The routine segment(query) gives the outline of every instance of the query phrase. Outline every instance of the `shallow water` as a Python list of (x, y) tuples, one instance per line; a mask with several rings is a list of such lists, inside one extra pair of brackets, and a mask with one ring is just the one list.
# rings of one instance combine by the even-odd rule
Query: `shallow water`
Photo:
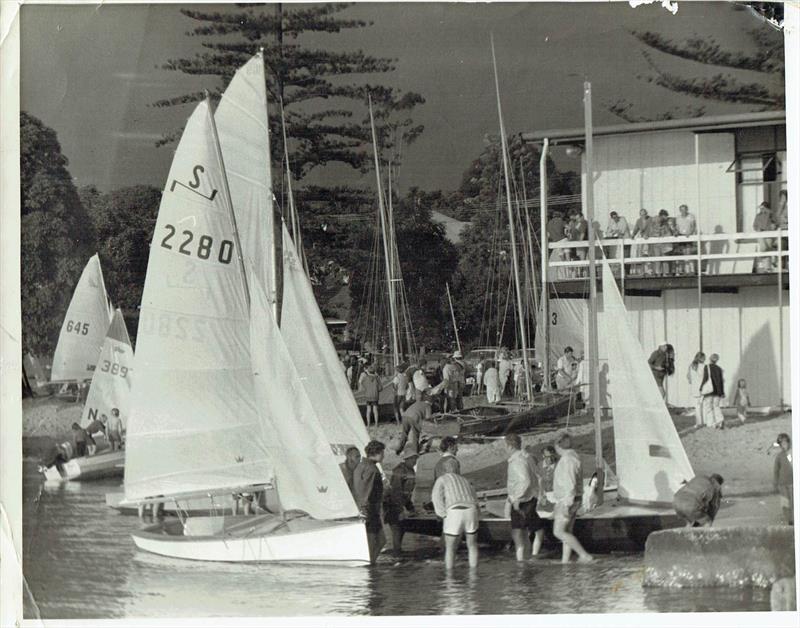
[(129, 535), (140, 525), (137, 517), (120, 515), (105, 505), (105, 492), (119, 489), (116, 481), (63, 484), (57, 488), (43, 487), (32, 463), (24, 464), (24, 572), (29, 589), (24, 616), (50, 618), (98, 618), (172, 616), (351, 615), (501, 614), (769, 610), (769, 591), (752, 589), (663, 590), (642, 588), (643, 560), (641, 555), (603, 556), (596, 564), (563, 566), (553, 559), (517, 565), (508, 549), (482, 549), (481, 562), (476, 572), (471, 574), (462, 555), (452, 576), (446, 576), (435, 540), (409, 535), (404, 542), (407, 559), (399, 563), (389, 560), (371, 568), (201, 563), (164, 558), (137, 550)]

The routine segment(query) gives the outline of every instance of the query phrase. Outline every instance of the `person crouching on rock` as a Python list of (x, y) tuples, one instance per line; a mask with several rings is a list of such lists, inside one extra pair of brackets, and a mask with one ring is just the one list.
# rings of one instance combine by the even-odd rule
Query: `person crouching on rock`
[(673, 505), (678, 516), (687, 521), (687, 527), (711, 527), (721, 505), (723, 479), (718, 473), (710, 476), (697, 476), (680, 488), (674, 496)]

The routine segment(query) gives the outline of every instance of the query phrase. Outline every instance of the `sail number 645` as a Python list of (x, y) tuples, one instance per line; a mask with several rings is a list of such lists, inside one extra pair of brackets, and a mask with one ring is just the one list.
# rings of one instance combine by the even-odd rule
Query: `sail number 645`
[[(214, 243), (213, 237), (209, 235), (200, 235), (197, 241), (197, 246), (190, 246), (190, 244), (195, 241), (195, 234), (190, 230), (186, 229), (181, 232), (181, 240), (177, 249), (179, 253), (189, 256), (195, 256), (203, 260), (208, 260), (211, 256)], [(231, 262), (233, 254), (233, 242), (229, 240), (221, 240), (217, 252), (217, 259), (220, 263), (227, 264)], [(169, 242), (177, 234), (177, 230), (172, 224), (166, 224), (165, 227), (167, 233), (161, 241), (161, 246), (169, 250), (173, 250), (173, 245)]]

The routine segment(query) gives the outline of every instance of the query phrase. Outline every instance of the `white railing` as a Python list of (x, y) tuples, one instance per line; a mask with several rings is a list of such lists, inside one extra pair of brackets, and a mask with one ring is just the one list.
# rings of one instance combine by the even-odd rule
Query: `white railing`
[[(779, 266), (778, 262), (789, 255), (786, 245), (788, 234), (787, 229), (761, 232), (703, 234), (699, 235), (624, 239), (616, 238), (597, 240), (596, 259), (598, 264), (610, 264), (613, 270), (623, 276), (666, 276), (697, 275), (698, 262), (703, 275), (748, 274), (755, 272), (777, 272), (786, 268), (785, 263)], [(587, 277), (588, 259), (567, 259), (571, 250), (585, 250), (588, 258), (589, 241), (570, 241), (565, 239), (549, 244), (548, 281), (561, 281)], [(661, 245), (673, 245), (673, 253), (662, 255)], [(682, 247), (692, 247), (692, 253), (680, 253)], [(684, 271), (675, 272), (679, 267)]]

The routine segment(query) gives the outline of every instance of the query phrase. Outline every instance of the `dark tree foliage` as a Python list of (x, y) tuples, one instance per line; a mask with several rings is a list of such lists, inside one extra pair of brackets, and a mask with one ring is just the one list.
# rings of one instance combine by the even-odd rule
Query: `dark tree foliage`
[(134, 336), (137, 328), (139, 307), (141, 300), (149, 255), (149, 250), (161, 198), (161, 191), (151, 186), (140, 185), (116, 190), (106, 194), (98, 193), (95, 188), (81, 189), (93, 228), (109, 296), (116, 307), (123, 309), (129, 333)]
[[(783, 35), (775, 29), (765, 26), (747, 32), (751, 52), (725, 50), (711, 37), (696, 35), (682, 42), (676, 42), (657, 33), (632, 31), (632, 35), (647, 47), (642, 53), (651, 71), (648, 75), (638, 78), (668, 90), (701, 100), (743, 104), (756, 111), (774, 110), (785, 108), (785, 71)], [(610, 106), (609, 110), (624, 120), (635, 122), (654, 119), (667, 119), (703, 116), (706, 108), (701, 103), (663, 112), (656, 116), (643, 117), (636, 114), (634, 104), (622, 98)], [(658, 66), (654, 52), (721, 70), (710, 76), (691, 76), (692, 64), (686, 64), (686, 71), (680, 74), (667, 71)], [(753, 72), (761, 77), (752, 81)]]
[[(279, 103), (283, 102), (291, 156), (290, 161), (294, 179), (299, 181), (314, 168), (339, 161), (363, 172), (370, 167), (370, 155), (365, 147), (370, 138), (365, 107), (369, 93), (373, 101), (381, 146), (396, 154), (422, 132), (423, 126), (414, 124), (409, 112), (424, 101), (421, 95), (387, 86), (363, 82), (363, 75), (385, 74), (394, 70), (395, 59), (371, 56), (362, 51), (342, 52), (309, 47), (297, 42), (306, 33), (339, 34), (346, 30), (368, 27), (372, 23), (339, 16), (350, 5), (339, 3), (322, 5), (240, 4), (223, 12), (181, 9), (182, 14), (198, 23), (187, 35), (203, 38), (202, 46), (207, 50), (188, 59), (171, 59), (162, 67), (190, 74), (217, 75), (221, 79), (218, 89), (212, 96), (218, 98), (239, 67), (262, 47), (264, 52), (270, 101), (273, 159), (276, 164), (284, 162)], [(164, 107), (198, 101), (204, 96), (200, 92), (159, 100), (154, 106)], [(176, 132), (163, 141), (171, 141), (177, 136)]]
[(55, 132), (33, 116), (22, 111), (20, 118), (21, 222), (21, 290), (23, 350), (46, 355), (54, 351), (63, 318), (82, 270), (91, 254), (92, 227), (67, 168), (68, 160), (63, 154)]

